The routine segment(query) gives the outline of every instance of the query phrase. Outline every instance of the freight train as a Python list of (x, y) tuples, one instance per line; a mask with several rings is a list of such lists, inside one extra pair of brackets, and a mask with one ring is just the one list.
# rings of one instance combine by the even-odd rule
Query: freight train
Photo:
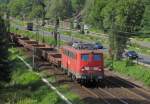
[(81, 83), (85, 83), (92, 82), (100, 83), (103, 81), (104, 77), (104, 63), (103, 54), (101, 50), (97, 49), (94, 48), (93, 44), (81, 43), (77, 43), (64, 46), (63, 46), (59, 49), (57, 49), (49, 45), (42, 43), (40, 43), (34, 40), (32, 40), (26, 37), (23, 37), (19, 35), (12, 33), (10, 33), (11, 40), (17, 44), (22, 46), (31, 51), (36, 50), (36, 55), (41, 58), (48, 61), (50, 63), (63, 70), (67, 75), (71, 77), (71, 79), (77, 81)]

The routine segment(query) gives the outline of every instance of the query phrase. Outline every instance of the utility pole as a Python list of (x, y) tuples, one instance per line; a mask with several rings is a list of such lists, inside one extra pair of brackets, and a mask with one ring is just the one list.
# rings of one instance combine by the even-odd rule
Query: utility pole
[(35, 48), (33, 46), (33, 53), (32, 62), (32, 66), (34, 70), (35, 68)]
[(36, 41), (40, 40), (37, 38), (39, 38), (38, 34), (39, 35), (38, 31), (39, 33), (39, 25), (38, 18), (36, 18)]
[[(10, 29), (10, 12), (7, 4), (6, 9), (6, 16), (7, 24), (6, 22), (7, 26), (7, 30), (9, 33)], [(5, 1), (7, 2), (8, 5), (10, 1), (10, 0)]]
[(59, 18), (56, 18), (56, 19), (55, 23), (56, 21), (55, 26), (54, 33), (55, 45), (56, 47), (58, 45), (58, 41), (57, 43), (58, 39), (58, 34), (59, 22)]
[[(37, 48), (33, 47), (32, 58), (32, 62), (33, 66), (32, 64), (33, 69), (34, 69), (38, 68), (36, 66), (36, 57), (37, 59), (36, 54), (36, 49)], [(38, 18), (36, 18), (36, 41), (39, 41), (39, 32), (38, 34), (39, 30), (39, 25)]]
[(74, 26), (74, 23), (72, 19), (70, 19), (70, 33), (71, 41), (73, 42), (72, 30)]
[(58, 47), (62, 46), (61, 45), (61, 38), (60, 40), (61, 36), (60, 38), (60, 33), (58, 33), (58, 38), (59, 42)]
[(111, 15), (112, 23), (112, 29), (111, 36), (113, 37), (110, 37), (110, 47), (109, 52), (112, 62), (111, 68), (113, 71), (114, 67), (114, 61), (115, 47), (115, 43), (116, 39), (114, 38), (116, 38), (116, 34), (115, 29), (116, 29), (115, 22), (115, 11), (113, 10)]
[(45, 41), (44, 35), (44, 31), (42, 31), (42, 40), (43, 44)]

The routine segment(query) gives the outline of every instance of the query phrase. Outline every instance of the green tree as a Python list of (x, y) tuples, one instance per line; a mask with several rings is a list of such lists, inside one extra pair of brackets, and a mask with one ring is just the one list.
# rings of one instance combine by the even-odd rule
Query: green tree
[(7, 11), (7, 5), (9, 1), (10, 0), (0, 0), (0, 10), (1, 14), (3, 14), (4, 15)]
[(8, 7), (10, 8), (10, 12), (12, 16), (16, 17), (19, 16), (23, 18), (28, 16), (32, 9), (32, 2), (34, 1), (30, 0), (10, 0), (10, 4), (9, 2)]
[(115, 54), (115, 59), (121, 59), (122, 55), (123, 52), (127, 45), (127, 42), (130, 36), (132, 36), (132, 34), (130, 33), (137, 32), (141, 27), (141, 23), (143, 18), (143, 14), (145, 9), (144, 3), (140, 0), (119, 0), (121, 1), (115, 0), (111, 0), (103, 10), (102, 12), (104, 19), (104, 26), (105, 28), (109, 28), (111, 33), (110, 40), (110, 47), (113, 48), (114, 56)]
[(47, 16), (47, 17), (54, 18), (58, 17), (62, 19), (68, 18), (72, 16), (72, 5), (71, 0), (56, 0), (58, 1), (54, 0), (51, 0), (50, 3), (50, 5), (48, 9)]
[(103, 17), (101, 13), (103, 9), (107, 4), (109, 1), (110, 0), (94, 0), (90, 1), (92, 0), (87, 0), (85, 7), (85, 20), (86, 22), (91, 24), (96, 27), (103, 29)]
[(86, 0), (71, 0), (72, 2), (73, 11), (76, 13), (79, 13), (84, 7)]
[(143, 0), (143, 1), (145, 4), (145, 10), (143, 22), (143, 31), (146, 33), (150, 33), (150, 0)]
[(110, 35), (110, 47), (112, 48), (114, 55), (116, 59), (121, 59), (122, 54), (127, 45), (127, 42), (130, 36), (132, 36), (133, 35), (129, 33), (131, 33), (139, 31), (141, 28), (141, 24), (143, 17), (143, 15), (145, 8), (143, 1), (139, 0), (88, 0), (86, 1), (85, 10), (85, 21), (102, 30), (108, 30)]
[(29, 16), (31, 19), (34, 18), (42, 18), (42, 25), (43, 25), (46, 23), (44, 22), (45, 18), (46, 12), (45, 8), (46, 6), (44, 1), (42, 0), (33, 0), (32, 6), (32, 10), (29, 15)]
[(7, 81), (9, 80), (9, 73), (10, 71), (8, 67), (8, 61), (9, 63), (8, 58), (8, 31), (7, 33), (8, 30), (6, 26), (7, 26), (4, 20), (3, 20), (1, 16), (0, 17), (0, 80)]

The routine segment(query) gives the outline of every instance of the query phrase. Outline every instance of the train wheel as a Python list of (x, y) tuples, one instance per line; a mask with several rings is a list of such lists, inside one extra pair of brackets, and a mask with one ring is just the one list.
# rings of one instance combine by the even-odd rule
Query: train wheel
[(80, 80), (80, 83), (81, 87), (85, 85), (86, 85), (86, 81), (84, 80)]
[(100, 80), (99, 82), (98, 80), (98, 86), (102, 88), (105, 88), (105, 85), (104, 80)]
[(64, 74), (68, 74), (68, 71), (65, 69), (63, 69)]
[(80, 80), (80, 85), (82, 88), (83, 84), (83, 80)]
[(71, 76), (72, 81), (75, 81), (76, 83), (76, 76), (74, 75)]
[(62, 68), (60, 68), (61, 72), (63, 72), (65, 70)]
[(70, 72), (68, 70), (67, 72), (67, 76), (70, 77), (72, 76)]

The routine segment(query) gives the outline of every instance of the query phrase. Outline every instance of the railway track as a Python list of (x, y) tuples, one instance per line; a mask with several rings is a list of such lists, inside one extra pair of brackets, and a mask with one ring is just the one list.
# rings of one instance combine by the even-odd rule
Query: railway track
[(108, 92), (101, 88), (97, 89), (89, 88), (85, 87), (81, 87), (86, 91), (90, 93), (90, 94), (94, 96), (98, 99), (99, 99), (103, 100), (104, 104), (129, 104), (124, 101), (118, 98), (112, 94)]
[(110, 77), (109, 77), (108, 81), (111, 83), (121, 87), (134, 93), (140, 95), (140, 96), (145, 98), (149, 100), (150, 102), (150, 90), (145, 89), (140, 86), (136, 85), (133, 83), (121, 78), (117, 76), (111, 72), (107, 71), (105, 71), (107, 74), (107, 76), (112, 76)]
[(136, 93), (132, 91), (130, 91), (130, 90), (123, 87), (121, 87), (121, 85), (115, 83), (115, 85), (112, 81), (108, 80), (110, 81), (107, 80), (107, 86), (104, 88), (88, 88), (83, 86), (82, 88), (88, 92), (92, 95), (99, 99), (104, 99), (102, 100), (106, 103), (104, 104), (150, 104), (150, 99), (149, 101), (148, 97), (144, 97), (139, 94), (140, 93)]
[(145, 100), (149, 101), (150, 104), (150, 94), (150, 93), (141, 88), (136, 87), (138, 86), (134, 86), (132, 85), (131, 87), (131, 84), (123, 81), (121, 80), (119, 79), (121, 78), (117, 79), (115, 78), (117, 77), (113, 77), (110, 82), (110, 80), (107, 81), (110, 83), (113, 85), (114, 85), (121, 88), (130, 93), (131, 93), (136, 96), (144, 100)]

